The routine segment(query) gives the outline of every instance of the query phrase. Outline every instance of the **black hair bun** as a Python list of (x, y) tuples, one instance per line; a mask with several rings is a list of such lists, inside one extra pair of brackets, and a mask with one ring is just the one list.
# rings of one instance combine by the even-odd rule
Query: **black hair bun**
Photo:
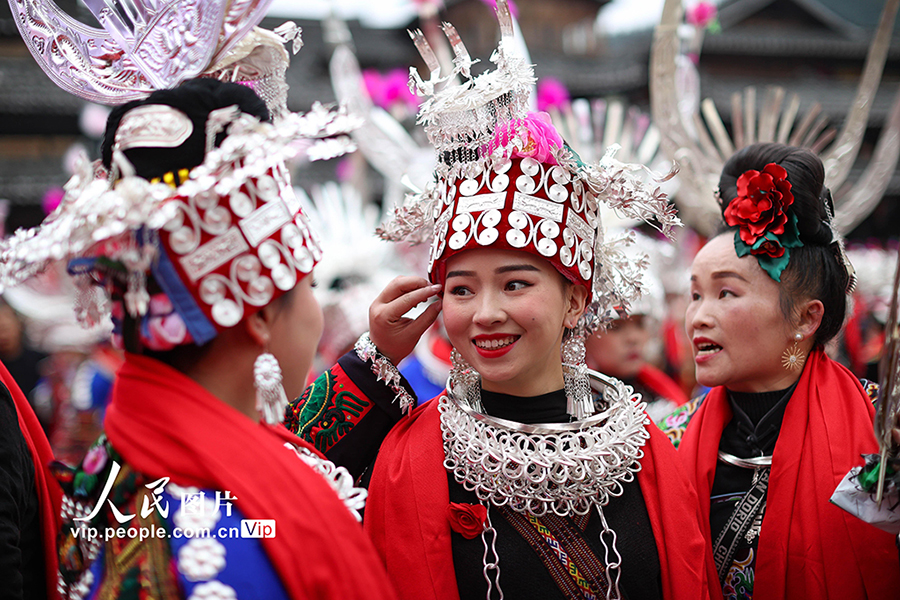
[(826, 203), (831, 194), (824, 185), (824, 167), (818, 156), (810, 150), (777, 143), (765, 142), (747, 146), (736, 152), (724, 165), (719, 184), (722, 212), (737, 197), (737, 179), (748, 170), (761, 171), (768, 163), (776, 163), (787, 171), (787, 179), (790, 183), (794, 201), (789, 210), (796, 216), (801, 239), (805, 244), (828, 245), (834, 240), (829, 223), (831, 218), (826, 209)]
[[(204, 159), (206, 142), (206, 124), (209, 114), (218, 109), (235, 105), (243, 112), (257, 117), (264, 121), (270, 121), (269, 112), (264, 102), (249, 88), (243, 85), (219, 81), (215, 79), (202, 78), (187, 81), (175, 88), (153, 92), (147, 98), (127, 103), (116, 108), (110, 113), (101, 148), (101, 155), (104, 166), (109, 170), (112, 160), (112, 147), (116, 132), (123, 116), (136, 107), (152, 104), (162, 104), (171, 106), (185, 113), (192, 121), (195, 129), (184, 143), (174, 148), (154, 148), (150, 147), (132, 148), (125, 151), (125, 155), (135, 168), (139, 176), (150, 179), (185, 168), (190, 169), (202, 163)], [(225, 134), (220, 132), (215, 143), (220, 143)]]

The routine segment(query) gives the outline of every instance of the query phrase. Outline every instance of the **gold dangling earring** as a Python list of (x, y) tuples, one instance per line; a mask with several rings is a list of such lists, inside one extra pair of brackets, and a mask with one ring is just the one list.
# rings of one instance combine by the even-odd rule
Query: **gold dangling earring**
[(785, 369), (789, 371), (797, 371), (802, 369), (806, 359), (806, 355), (799, 346), (799, 342), (803, 339), (803, 335), (797, 332), (794, 336), (795, 341), (792, 346), (784, 351), (782, 363)]

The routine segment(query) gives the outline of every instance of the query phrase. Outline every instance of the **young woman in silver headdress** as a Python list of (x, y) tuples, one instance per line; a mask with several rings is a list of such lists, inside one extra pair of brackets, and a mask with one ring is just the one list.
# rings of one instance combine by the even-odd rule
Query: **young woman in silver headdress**
[(820, 159), (806, 149), (765, 142), (742, 149), (728, 160), (721, 175), (719, 193), (727, 230), (710, 240), (694, 259), (686, 327), (691, 338), (698, 382), (713, 389), (667, 418), (668, 431), (699, 493), (707, 546), (711, 548), (723, 595), (729, 599), (894, 598), (900, 586), (897, 549), (890, 534), (878, 531), (828, 502), (837, 485), (863, 453), (878, 452), (873, 430), (872, 386), (858, 379), (824, 353), (824, 347), (839, 331), (843, 323), (853, 274), (832, 224), (832, 204)]
[(56, 469), (64, 491), (59, 554), (60, 590), (68, 598), (117, 598), (139, 593), (158, 598), (393, 598), (392, 586), (357, 521), (365, 491), (352, 487), (352, 479), (278, 424), (288, 398), (302, 391), (322, 328), (322, 314), (312, 293), (310, 274), (321, 252), (293, 193), (284, 160), (296, 146), (294, 142), (327, 121), (330, 135), (346, 130), (341, 115), (321, 113), (306, 121), (296, 114), (270, 124), (267, 106), (246, 86), (199, 78), (118, 107), (111, 113), (102, 151), (108, 177), (79, 173), (59, 209), (35, 232), (20, 232), (4, 245), (3, 281), (7, 284), (25, 277), (51, 259), (66, 258), (83, 291), (80, 308), (88, 316), (98, 317), (97, 283), (110, 303), (116, 340), (127, 353), (118, 373), (104, 423), (105, 433), (75, 469)]
[[(446, 332), (454, 348), (455, 365), (444, 392), (418, 407), (386, 350), (366, 337), (287, 411), (287, 425), (340, 464), (370, 481), (364, 522), (401, 598), (705, 598), (708, 594), (707, 574), (693, 495), (670, 444), (648, 419), (639, 399), (619, 381), (595, 375), (593, 385), (605, 389), (604, 402), (594, 404), (584, 359), (583, 323), (602, 306), (619, 301), (623, 293), (611, 273), (624, 263), (602, 237), (598, 201), (655, 211), (666, 202), (646, 191), (614, 161), (601, 166), (579, 164), (546, 117), (524, 114), (531, 69), (503, 43), (494, 58), (499, 69), (434, 94), (420, 116), (439, 155), (434, 187), (409, 200), (383, 234), (396, 240), (418, 231), (433, 238), (429, 279), (443, 290), (441, 305)], [(465, 77), (468, 56), (451, 26), (445, 27)], [(371, 390), (372, 374), (391, 383), (394, 394)], [(411, 413), (391, 428), (400, 409), (389, 404), (395, 398)], [(412, 77), (427, 94), (438, 77), (434, 72), (427, 82)], [(658, 213), (664, 227), (674, 224), (670, 214)], [(503, 22), (503, 2), (498, 4), (504, 36), (512, 34)], [(427, 42), (416, 40), (428, 63)]]

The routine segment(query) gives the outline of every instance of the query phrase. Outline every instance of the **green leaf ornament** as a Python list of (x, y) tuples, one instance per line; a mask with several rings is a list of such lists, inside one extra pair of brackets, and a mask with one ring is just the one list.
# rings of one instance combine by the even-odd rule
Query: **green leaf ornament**
[[(784, 227), (784, 232), (780, 235), (776, 235), (769, 231), (759, 238), (752, 246), (745, 243), (740, 237), (740, 229), (736, 227), (734, 236), (736, 253), (740, 258), (750, 254), (756, 257), (761, 268), (776, 282), (780, 282), (781, 274), (790, 261), (790, 248), (802, 247), (804, 243), (800, 240), (796, 216), (792, 213)], [(776, 259), (762, 252), (755, 252), (768, 242), (784, 249), (784, 254)]]

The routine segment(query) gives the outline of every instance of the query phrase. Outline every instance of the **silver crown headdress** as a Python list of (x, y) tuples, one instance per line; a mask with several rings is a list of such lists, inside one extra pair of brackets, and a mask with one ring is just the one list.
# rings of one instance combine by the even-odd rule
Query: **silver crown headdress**
[[(516, 126), (527, 118), (528, 98), (534, 79), (532, 66), (513, 51), (513, 24), (506, 1), (496, 3), (501, 35), (500, 43), (491, 58), (497, 69), (472, 77), (470, 68), (474, 63), (453, 25), (442, 25), (455, 55), (453, 72), (443, 75), (438, 60), (420, 31), (410, 33), (431, 74), (424, 80), (415, 68), (410, 68), (410, 89), (428, 99), (422, 104), (418, 117), (437, 153), (435, 180), (423, 191), (411, 194), (378, 231), (386, 240), (415, 242), (432, 241), (432, 264), (446, 256), (445, 248), (454, 245), (447, 230), (463, 212), (472, 215), (472, 204), (455, 203), (463, 187), (478, 189), (472, 196), (499, 191), (510, 156), (528, 143)], [(600, 200), (620, 215), (649, 222), (671, 237), (673, 228), (681, 224), (666, 196), (658, 187), (646, 184), (639, 174), (648, 170), (643, 165), (625, 164), (615, 159), (616, 147), (611, 147), (597, 164), (586, 164), (565, 144), (553, 150), (552, 167), (531, 192), (542, 196), (537, 203), (545, 208), (545, 215), (533, 215), (536, 224), (556, 219), (556, 226), (545, 224), (541, 230), (557, 234), (545, 249), (561, 247), (561, 251), (543, 255), (563, 263), (581, 265), (580, 275), (593, 293), (592, 316), (586, 320), (591, 329), (610, 318), (613, 306), (627, 306), (641, 294), (640, 272), (645, 266), (644, 261), (629, 260), (621, 249), (633, 241), (628, 237), (606, 240), (598, 209)], [(572, 216), (559, 221), (563, 208), (544, 203), (555, 196)], [(509, 133), (498, 145), (496, 133), (506, 126)], [(577, 254), (562, 247), (573, 249), (570, 238), (577, 240)], [(481, 220), (471, 228), (477, 238)], [(538, 245), (537, 233), (528, 238)], [(452, 80), (458, 76), (464, 80), (460, 85)]]

